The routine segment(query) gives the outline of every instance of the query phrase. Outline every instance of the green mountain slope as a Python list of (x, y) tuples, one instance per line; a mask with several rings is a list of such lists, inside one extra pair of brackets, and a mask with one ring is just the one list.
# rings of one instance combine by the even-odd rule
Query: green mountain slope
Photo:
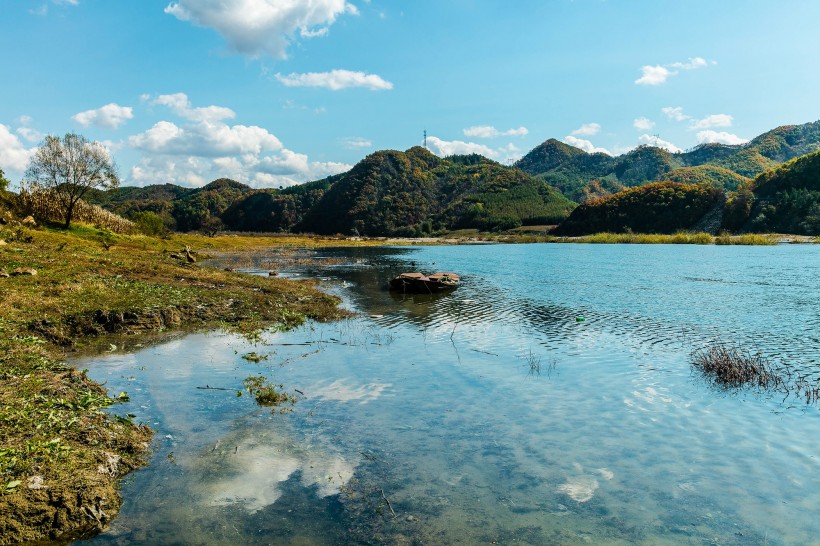
[(234, 201), (220, 217), (227, 229), (237, 231), (287, 232), (302, 221), (305, 213), (317, 203), (338, 177), (338, 175), (326, 179), (290, 187), (281, 190), (267, 189), (253, 191)]
[(812, 235), (820, 235), (820, 152), (815, 152), (790, 161), (757, 177), (750, 186), (751, 191), (740, 192), (730, 205), (734, 205), (732, 219), (734, 224), (729, 228), (757, 232), (773, 232)]
[[(615, 189), (621, 186), (630, 187), (669, 179), (669, 173), (681, 168), (711, 165), (733, 172), (741, 177), (752, 178), (784, 162), (804, 154), (820, 149), (820, 121), (801, 125), (782, 126), (761, 135), (744, 145), (702, 144), (686, 152), (672, 153), (652, 146), (641, 146), (621, 156), (611, 157), (604, 154), (588, 154), (584, 151), (551, 139), (538, 146), (515, 164), (529, 174), (541, 178), (570, 198), (581, 202), (606, 190), (605, 180)], [(740, 181), (731, 179), (722, 171), (708, 170), (697, 172), (699, 181), (728, 188), (736, 187)], [(599, 186), (587, 187), (595, 180), (599, 181)]]
[(574, 236), (603, 232), (621, 233), (631, 231), (641, 233), (672, 233), (679, 230), (691, 228), (716, 206), (722, 205), (725, 193), (720, 189), (706, 185), (684, 184), (672, 182), (656, 182), (640, 186), (634, 187), (606, 197), (581, 204), (554, 230), (557, 235)]
[(370, 155), (341, 177), (306, 215), (296, 229), (320, 233), (357, 233), (365, 235), (416, 235), (442, 229), (477, 228), (485, 230), (504, 229), (524, 224), (553, 223), (565, 218), (574, 204), (544, 182), (480, 156), (456, 156), (441, 160), (423, 148), (415, 147), (406, 152), (382, 151)]
[(97, 204), (126, 218), (132, 218), (139, 213), (152, 212), (161, 217), (168, 227), (181, 231), (189, 231), (199, 229), (213, 219), (217, 219), (235, 200), (252, 191), (251, 187), (230, 179), (219, 179), (199, 188), (184, 188), (170, 184), (154, 185), (143, 187), (122, 187), (104, 192), (97, 190), (89, 191), (86, 195), (86, 200), (93, 204)]
[(668, 181), (689, 184), (710, 184), (714, 186), (733, 191), (738, 189), (741, 185), (750, 183), (751, 179), (747, 178), (727, 169), (713, 165), (701, 165), (694, 167), (684, 167), (670, 171), (663, 175), (663, 180)]

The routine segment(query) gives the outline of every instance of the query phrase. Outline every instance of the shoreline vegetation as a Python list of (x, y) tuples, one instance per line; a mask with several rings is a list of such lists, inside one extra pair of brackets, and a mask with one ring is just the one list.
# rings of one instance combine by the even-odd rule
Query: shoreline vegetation
[(818, 242), (816, 238), (773, 235), (712, 236), (704, 233), (681, 233), (670, 235), (600, 234), (583, 237), (556, 237), (547, 235), (547, 226), (525, 228), (502, 234), (483, 234), (469, 229), (429, 238), (345, 237), (254, 234), (208, 236), (174, 233), (163, 238), (120, 233), (78, 222), (67, 230), (37, 226), (33, 219), (19, 220), (6, 211), (0, 225), (0, 544), (40, 540), (69, 540), (98, 533), (115, 517), (121, 504), (116, 481), (148, 462), (153, 431), (116, 412), (116, 402), (128, 400), (128, 393), (111, 393), (65, 362), (66, 355), (106, 335), (157, 332), (181, 328), (220, 328), (251, 337), (265, 327), (291, 328), (309, 319), (328, 322), (350, 314), (338, 306), (341, 300), (319, 291), (313, 283), (245, 274), (204, 266), (200, 262), (215, 254), (248, 253), (276, 247), (280, 252), (317, 247), (552, 242), (557, 243), (776, 244), (780, 242)]
[(117, 480), (148, 462), (153, 431), (125, 415), (117, 415), (116, 402), (128, 400), (128, 393), (111, 393), (65, 362), (66, 355), (104, 335), (162, 331), (185, 327), (225, 329), (251, 337), (263, 327), (294, 327), (307, 319), (326, 321), (347, 316), (336, 298), (319, 291), (313, 283), (225, 271), (196, 264), (211, 250), (241, 251), (273, 246), (308, 247), (351, 244), (344, 241), (312, 238), (218, 237), (175, 235), (166, 240), (138, 235), (121, 235), (87, 225), (75, 224), (68, 230), (23, 226), (6, 218), (6, 225), (0, 225), (0, 359), (0, 544), (47, 540), (65, 541), (101, 532), (120, 509)]

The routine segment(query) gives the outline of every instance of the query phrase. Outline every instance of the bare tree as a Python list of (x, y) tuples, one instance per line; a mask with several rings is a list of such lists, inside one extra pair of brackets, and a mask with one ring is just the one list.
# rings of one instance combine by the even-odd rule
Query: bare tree
[(64, 215), (65, 228), (69, 228), (76, 203), (92, 188), (108, 189), (119, 187), (119, 182), (115, 165), (104, 147), (100, 143), (90, 141), (80, 134), (68, 133), (62, 138), (50, 135), (46, 137), (32, 158), (25, 173), (24, 178), (32, 187), (51, 192), (58, 201)]

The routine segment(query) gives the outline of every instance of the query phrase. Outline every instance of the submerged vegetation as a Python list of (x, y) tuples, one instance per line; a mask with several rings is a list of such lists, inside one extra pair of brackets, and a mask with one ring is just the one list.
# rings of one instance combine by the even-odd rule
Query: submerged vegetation
[(809, 405), (820, 403), (820, 378), (813, 378), (808, 374), (799, 374), (785, 364), (776, 364), (770, 359), (758, 352), (752, 352), (737, 346), (720, 343), (715, 343), (694, 352), (691, 359), (692, 368), (702, 376), (710, 386), (721, 390), (734, 391), (746, 388), (756, 389), (757, 391), (783, 395), (784, 401), (790, 397)]
[(293, 406), (297, 400), (296, 394), (287, 393), (284, 389), (284, 385), (280, 384), (273, 384), (269, 380), (262, 376), (249, 376), (242, 383), (250, 395), (254, 397), (258, 405), (272, 408), (270, 413), (275, 413), (278, 407), (280, 413), (290, 411), (288, 406)]

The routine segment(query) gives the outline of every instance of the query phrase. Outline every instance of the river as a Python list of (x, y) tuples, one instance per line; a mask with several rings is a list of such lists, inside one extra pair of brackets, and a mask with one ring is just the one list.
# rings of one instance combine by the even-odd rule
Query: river
[[(117, 349), (73, 362), (115, 393), (127, 390), (131, 400), (112, 409), (155, 427), (157, 442), (151, 464), (124, 480), (124, 508), (105, 533), (77, 544), (704, 544), (820, 544), (820, 414), (819, 409), (779, 395), (752, 391), (722, 392), (710, 387), (690, 367), (692, 351), (716, 342), (737, 345), (812, 379), (820, 375), (820, 246), (732, 247), (713, 246), (536, 244), (427, 247), (330, 249), (304, 252), (314, 258), (282, 269), (281, 275), (317, 279), (360, 316), (331, 324), (310, 323), (291, 332), (269, 331), (256, 343), (218, 331), (181, 335), (125, 353)], [(463, 286), (444, 296), (406, 296), (385, 290), (390, 276), (409, 270), (458, 272)], [(298, 399), (283, 411), (257, 406), (242, 385), (248, 376), (262, 376)], [(244, 265), (252, 272), (266, 273), (273, 255), (260, 254)]]

